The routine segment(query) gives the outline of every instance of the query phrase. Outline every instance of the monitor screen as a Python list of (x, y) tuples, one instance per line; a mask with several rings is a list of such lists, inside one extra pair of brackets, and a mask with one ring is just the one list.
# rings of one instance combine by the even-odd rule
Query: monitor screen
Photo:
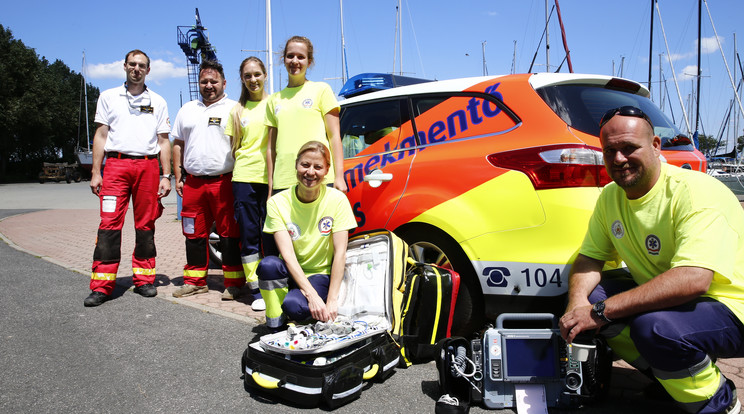
[(557, 357), (552, 338), (513, 338), (505, 337), (504, 343), (506, 363), (505, 370), (505, 378), (526, 377), (557, 377)]

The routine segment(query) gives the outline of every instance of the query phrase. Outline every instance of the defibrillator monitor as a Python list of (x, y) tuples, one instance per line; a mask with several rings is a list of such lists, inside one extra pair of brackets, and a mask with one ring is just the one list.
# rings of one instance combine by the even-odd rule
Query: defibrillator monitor
[[(547, 406), (567, 406), (571, 397), (581, 394), (583, 379), (581, 362), (573, 359), (556, 325), (555, 318), (552, 314), (501, 314), (497, 320), (497, 327), (488, 329), (484, 332), (482, 349), (484, 365), (483, 400), (484, 405), (489, 408), (498, 408), (513, 407), (515, 402), (515, 390), (522, 384), (543, 384)], [(503, 323), (507, 321), (517, 325), (527, 325), (523, 328), (505, 328)], [(534, 328), (535, 322), (548, 322), (549, 328)]]
[[(560, 341), (553, 332), (517, 332), (501, 331), (501, 347), (503, 367), (503, 380), (514, 382), (543, 382), (547, 379), (554, 379), (559, 378), (559, 352), (558, 348)], [(491, 370), (492, 380), (499, 380), (494, 375), (498, 376), (498, 370)], [(490, 346), (499, 346), (494, 343)], [(498, 361), (497, 358), (490, 361)], [(565, 344), (561, 344), (565, 348)]]

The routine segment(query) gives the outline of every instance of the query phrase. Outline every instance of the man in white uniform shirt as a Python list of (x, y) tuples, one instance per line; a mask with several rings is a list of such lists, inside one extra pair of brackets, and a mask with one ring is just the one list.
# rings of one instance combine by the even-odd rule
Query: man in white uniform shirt
[(176, 191), (183, 197), (182, 224), (186, 248), (187, 263), (184, 267), (184, 284), (172, 294), (175, 298), (209, 292), (206, 281), (209, 260), (208, 239), (213, 221), (222, 243), (222, 256), (225, 291), (223, 298), (232, 299), (243, 284), (245, 278), (240, 257), (239, 232), (234, 212), (232, 186), (232, 173), (234, 162), (230, 138), (224, 134), (231, 110), (237, 102), (229, 99), (224, 92), (226, 83), (222, 65), (215, 61), (203, 61), (199, 68), (199, 88), (201, 99), (189, 102), (179, 110), (171, 132), (174, 139), (174, 169), (176, 177)]
[[(150, 60), (142, 50), (133, 50), (125, 55), (124, 69), (127, 77), (124, 85), (104, 91), (98, 99), (95, 120), (98, 125), (94, 138), (93, 149), (93, 160), (90, 188), (100, 200), (100, 213), (101, 217), (93, 260), (90, 287), (92, 292), (84, 301), (84, 306), (98, 306), (111, 298), (121, 257), (121, 231), (130, 198), (132, 202), (136, 239), (132, 260), (134, 292), (146, 297), (156, 296), (157, 291), (154, 285), (156, 272), (155, 263), (154, 222), (162, 213), (162, 205), (159, 199), (170, 193), (171, 150), (168, 134), (170, 128), (166, 100), (146, 87), (145, 78), (150, 70)], [(104, 156), (106, 156), (105, 177), (101, 174)], [(158, 157), (162, 166), (162, 175), (160, 175)]]

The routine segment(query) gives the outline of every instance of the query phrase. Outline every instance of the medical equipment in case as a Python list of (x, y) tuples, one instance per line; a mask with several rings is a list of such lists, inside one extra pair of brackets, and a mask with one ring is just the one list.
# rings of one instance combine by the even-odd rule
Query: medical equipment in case
[(339, 317), (334, 322), (319, 322), (309, 325), (291, 326), (285, 331), (262, 336), (259, 340), (250, 344), (244, 353), (241, 364), (246, 390), (254, 390), (299, 406), (312, 407), (323, 405), (329, 408), (335, 408), (351, 401), (360, 395), (364, 381), (383, 381), (392, 373), (400, 358), (400, 351), (390, 332), (398, 322), (402, 293), (399, 289), (406, 266), (407, 244), (388, 230), (377, 230), (356, 235), (348, 241), (346, 268), (339, 296)]

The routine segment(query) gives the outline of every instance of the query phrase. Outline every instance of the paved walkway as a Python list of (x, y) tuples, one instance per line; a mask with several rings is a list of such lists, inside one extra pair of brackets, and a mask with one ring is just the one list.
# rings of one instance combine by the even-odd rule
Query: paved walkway
[[(90, 277), (91, 262), (99, 220), (99, 210), (71, 209), (40, 211), (17, 215), (0, 221), (0, 233), (11, 245), (76, 272), (81, 273), (82, 277)], [(210, 269), (207, 278), (209, 293), (183, 298), (174, 298), (171, 293), (183, 284), (182, 269), (186, 262), (184, 242), (180, 222), (176, 219), (176, 205), (166, 205), (163, 215), (156, 223), (155, 239), (157, 251), (157, 268), (156, 284), (159, 297), (186, 305), (200, 307), (206, 311), (220, 313), (226, 316), (257, 324), (265, 322), (263, 312), (253, 312), (248, 302), (241, 298), (236, 301), (221, 301), (221, 294), (224, 289), (222, 271), (218, 269)], [(116, 284), (127, 289), (132, 286), (130, 253), (134, 246), (134, 231), (131, 210), (127, 215), (122, 233), (122, 259)], [(81, 292), (80, 302), (82, 307), (82, 301), (89, 292)]]
[[(83, 208), (79, 209), (51, 209), (16, 215), (0, 221), (0, 237), (12, 246), (81, 274), (84, 279), (89, 277), (91, 263), (99, 217), (98, 209)], [(263, 312), (253, 312), (247, 300), (221, 301), (221, 293), (224, 289), (221, 270), (210, 269), (208, 279), (209, 293), (178, 299), (172, 297), (172, 292), (183, 283), (182, 270), (185, 260), (184, 241), (180, 224), (176, 217), (176, 203), (166, 203), (164, 214), (156, 223), (155, 239), (157, 250), (157, 273), (156, 284), (160, 298), (239, 320), (255, 326), (264, 322)], [(638, 372), (620, 360), (614, 363), (610, 399), (616, 401), (637, 401), (643, 388), (650, 382)], [(134, 232), (132, 214), (128, 213), (122, 239), (122, 261), (119, 275), (131, 275), (131, 264), (127, 257), (134, 245)], [(744, 358), (719, 360), (718, 364), (724, 374), (735, 382), (739, 389), (744, 389)], [(132, 286), (132, 276), (119, 276), (116, 284), (127, 289)], [(80, 291), (80, 306), (87, 295), (89, 291)], [(27, 205), (12, 208), (32, 208), (37, 206)]]

